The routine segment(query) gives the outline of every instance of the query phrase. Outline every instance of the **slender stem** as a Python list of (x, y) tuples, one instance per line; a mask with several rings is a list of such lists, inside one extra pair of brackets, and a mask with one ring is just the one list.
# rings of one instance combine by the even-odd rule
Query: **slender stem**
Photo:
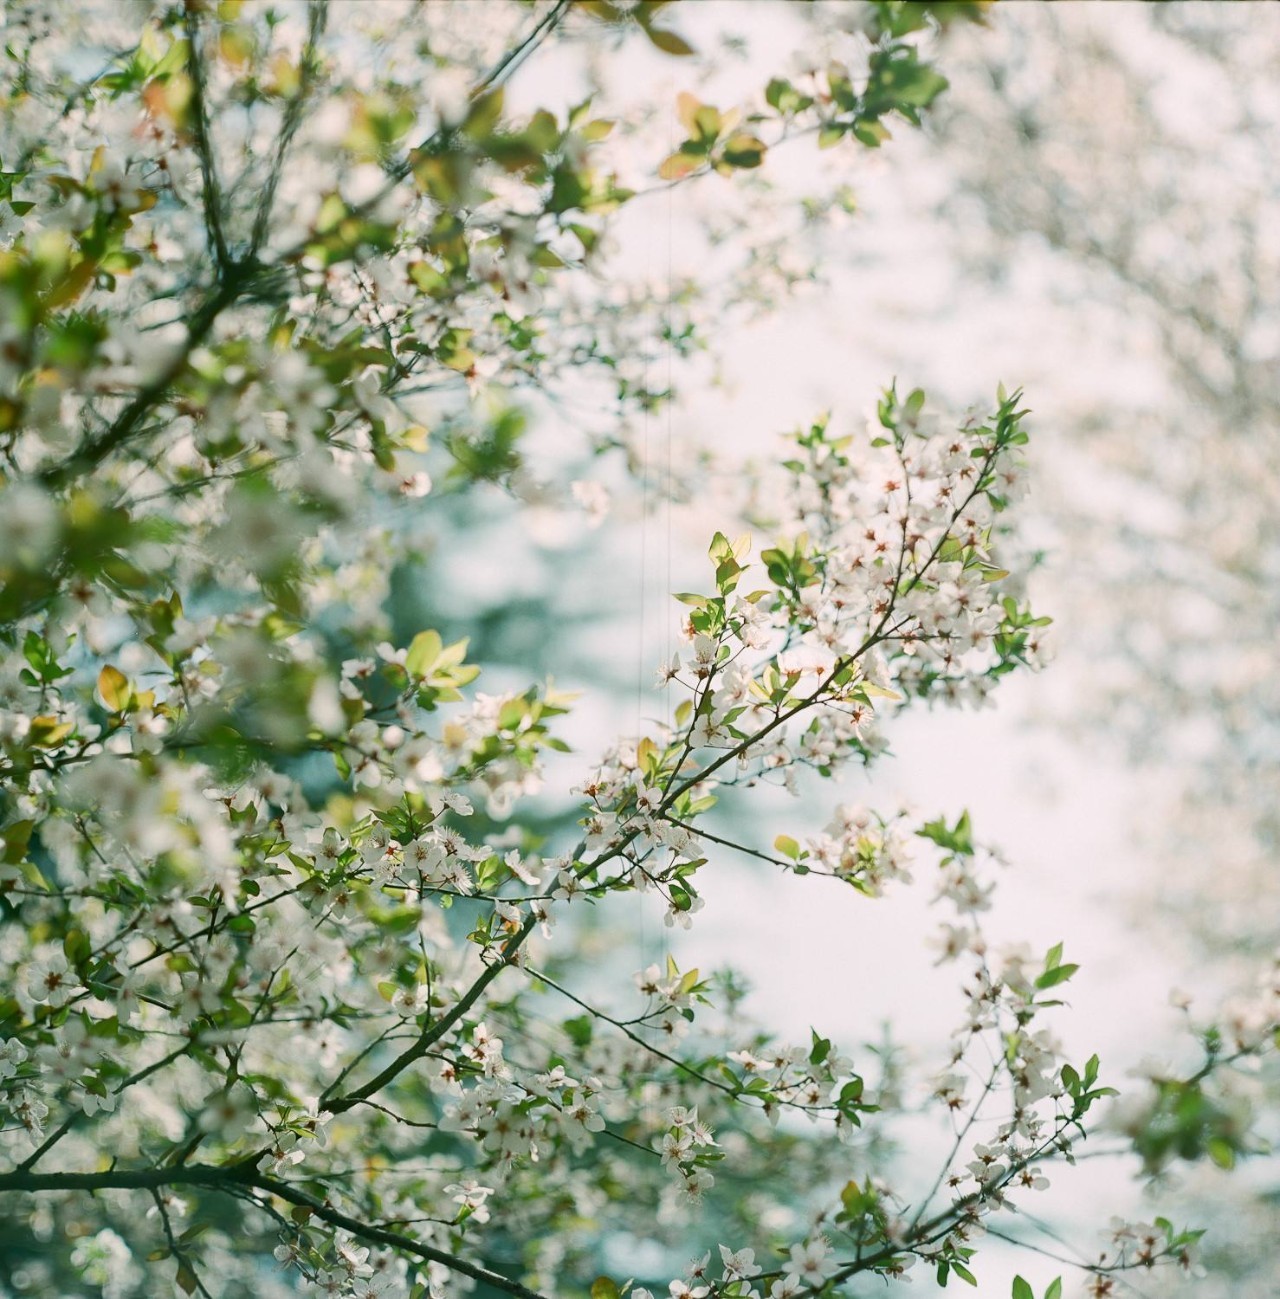
[(973, 1106), (965, 1122), (956, 1133), (952, 1146), (941, 1166), (935, 1180), (926, 1196), (921, 1201), (919, 1207), (911, 1222), (912, 1232), (918, 1226), (934, 1197), (940, 1188), (964, 1140), (977, 1121), (983, 1105), (993, 1089), (1003, 1067), (1003, 1058), (998, 1058), (987, 1079), (982, 1092)]
[(654, 1046), (637, 1034), (625, 1023), (592, 1006), (541, 971), (530, 969), (529, 974), (547, 985), (587, 1012), (593, 1017), (608, 1023), (620, 1031), (629, 1039), (655, 1056), (676, 1067), (689, 1076), (730, 1095), (735, 1100), (740, 1099), (739, 1090), (724, 1082), (708, 1076), (692, 1066)]
[[(794, 870), (795, 863), (772, 855), (717, 835), (668, 814), (662, 818), (670, 824), (686, 830), (700, 838), (718, 845), (733, 849), (743, 854), (790, 871)], [(830, 876), (829, 872), (809, 868), (807, 873)]]
[(318, 44), (328, 21), (328, 0), (310, 0), (308, 34), (301, 56), (298, 87), (286, 107), (273, 158), (253, 224), (246, 261), (254, 262), (266, 238), (273, 213), (277, 191), (284, 172), (287, 155), (302, 118), (303, 111), (315, 79), (318, 65)]
[(181, 1267), (191, 1279), (199, 1293), (206, 1299), (213, 1299), (208, 1290), (199, 1278), (191, 1259), (174, 1235), (167, 1206), (158, 1188), (152, 1187), (151, 1195), (160, 1217), (163, 1229), (170, 1251)]

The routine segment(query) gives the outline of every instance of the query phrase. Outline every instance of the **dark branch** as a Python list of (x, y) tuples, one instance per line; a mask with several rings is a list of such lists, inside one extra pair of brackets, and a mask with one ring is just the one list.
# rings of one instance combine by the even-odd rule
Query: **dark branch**
[(247, 1189), (256, 1189), (309, 1211), (325, 1222), (344, 1229), (364, 1240), (433, 1262), (520, 1299), (546, 1299), (540, 1293), (489, 1269), (469, 1262), (403, 1234), (365, 1222), (331, 1207), (328, 1203), (287, 1183), (258, 1172), (252, 1159), (224, 1166), (199, 1164), (171, 1167), (91, 1173), (14, 1171), (0, 1174), (0, 1192), (93, 1191), (115, 1189), (155, 1191), (164, 1186), (197, 1186), (239, 1196)]
[(189, 5), (183, 17), (188, 45), (187, 70), (191, 84), (196, 154), (199, 158), (202, 186), (202, 201), (208, 237), (214, 262), (220, 276), (230, 268), (231, 263), (222, 223), (221, 202), (222, 195), (210, 133), (205, 87), (204, 63), (200, 53), (199, 26), (195, 7)]

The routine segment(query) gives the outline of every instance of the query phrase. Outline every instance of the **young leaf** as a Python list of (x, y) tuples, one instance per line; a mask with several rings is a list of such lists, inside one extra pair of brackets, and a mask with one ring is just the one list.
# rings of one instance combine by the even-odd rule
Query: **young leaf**
[(405, 667), (411, 676), (423, 676), (438, 660), (444, 646), (439, 633), (433, 630), (426, 630), (415, 636), (406, 655)]
[(123, 673), (110, 664), (103, 666), (99, 674), (97, 685), (99, 697), (109, 712), (121, 712), (127, 706), (131, 693), (128, 680)]
[(1036, 979), (1035, 983), (1036, 989), (1045, 990), (1067, 981), (1079, 970), (1079, 965), (1068, 963), (1047, 970)]
[(654, 46), (666, 53), (674, 56), (683, 57), (690, 56), (696, 53), (695, 49), (682, 37), (671, 30), (653, 27), (645, 27), (646, 34)]
[(800, 846), (794, 838), (786, 835), (778, 835), (775, 839), (774, 844), (775, 850), (794, 861), (799, 859), (800, 853)]

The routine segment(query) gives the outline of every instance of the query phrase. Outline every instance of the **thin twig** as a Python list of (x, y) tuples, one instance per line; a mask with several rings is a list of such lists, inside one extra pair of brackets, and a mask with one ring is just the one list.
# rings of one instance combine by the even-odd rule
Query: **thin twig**
[(212, 257), (219, 276), (230, 268), (231, 262), (222, 222), (221, 204), (222, 194), (211, 137), (206, 97), (205, 67), (200, 51), (200, 34), (196, 6), (188, 4), (185, 9), (184, 22), (188, 46), (187, 71), (191, 86), (195, 144), (201, 175), (203, 208)]

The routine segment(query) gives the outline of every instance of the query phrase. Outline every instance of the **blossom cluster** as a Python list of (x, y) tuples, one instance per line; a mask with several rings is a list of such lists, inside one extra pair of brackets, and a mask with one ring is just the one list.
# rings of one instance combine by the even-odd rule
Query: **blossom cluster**
[[(876, 760), (896, 712), (918, 701), (983, 702), (1004, 675), (1043, 661), (1045, 628), (998, 557), (1027, 437), (1017, 394), (952, 428), (890, 389), (868, 429), (839, 436), (822, 420), (792, 439), (779, 533), (752, 564), (749, 541), (712, 540), (713, 590), (684, 594), (684, 646), (662, 674), (681, 694), (668, 724), (616, 743), (569, 801), (547, 779), (568, 697), (549, 685), (481, 691), (466, 639), (446, 640), (429, 597), (402, 598), (463, 492), (538, 497), (515, 393), (557, 394), (580, 371), (611, 381), (620, 419), (654, 404), (564, 283), (602, 257), (609, 215), (632, 197), (592, 99), (514, 115), (502, 90), (522, 61), (555, 35), (639, 37), (667, 56), (688, 52), (654, 5), (485, 5), (493, 25), (464, 36), (429, 5), (59, 3), (6, 10), (0, 194), (0, 1045), (0, 1228), (24, 1261), (18, 1292), (150, 1294), (158, 1274), (186, 1294), (446, 1295), (480, 1284), (523, 1296), (610, 1268), (615, 1246), (642, 1236), (667, 1252), (724, 1224), (717, 1277), (707, 1255), (670, 1294), (785, 1298), (833, 1290), (863, 1271), (898, 1278), (919, 1257), (964, 1277), (980, 1219), (1030, 1188), (1100, 1096), (1096, 1061), (1073, 1071), (1034, 1021), (1071, 968), (1051, 951), (1038, 974), (1018, 958), (988, 969), (976, 917), (990, 903), (967, 828), (840, 804), (824, 830), (759, 849), (721, 834), (708, 812), (737, 789)], [(919, 837), (940, 848), (939, 897), (957, 911), (948, 950), (973, 962), (952, 1068), (991, 1039), (1015, 1116), (921, 1197), (853, 1168), (876, 1155), (867, 1130), (896, 1105), (890, 1082), (814, 1030), (807, 1046), (783, 1045), (750, 1027), (731, 982), (666, 962), (628, 980), (599, 945), (591, 905), (660, 896), (668, 926), (688, 929), (705, 906), (697, 878), (740, 850), (790, 874), (829, 876), (874, 899), (908, 877)], [(878, 146), (890, 114), (914, 122), (946, 84), (919, 53), (929, 11), (884, 0), (853, 39), (858, 71), (836, 62), (798, 85), (775, 78), (747, 117), (682, 98), (683, 141), (655, 168), (665, 184), (754, 170), (785, 136)], [(603, 496), (583, 480), (559, 494), (599, 517)], [(966, 1101), (950, 1082), (925, 1102), (949, 1115)]]

